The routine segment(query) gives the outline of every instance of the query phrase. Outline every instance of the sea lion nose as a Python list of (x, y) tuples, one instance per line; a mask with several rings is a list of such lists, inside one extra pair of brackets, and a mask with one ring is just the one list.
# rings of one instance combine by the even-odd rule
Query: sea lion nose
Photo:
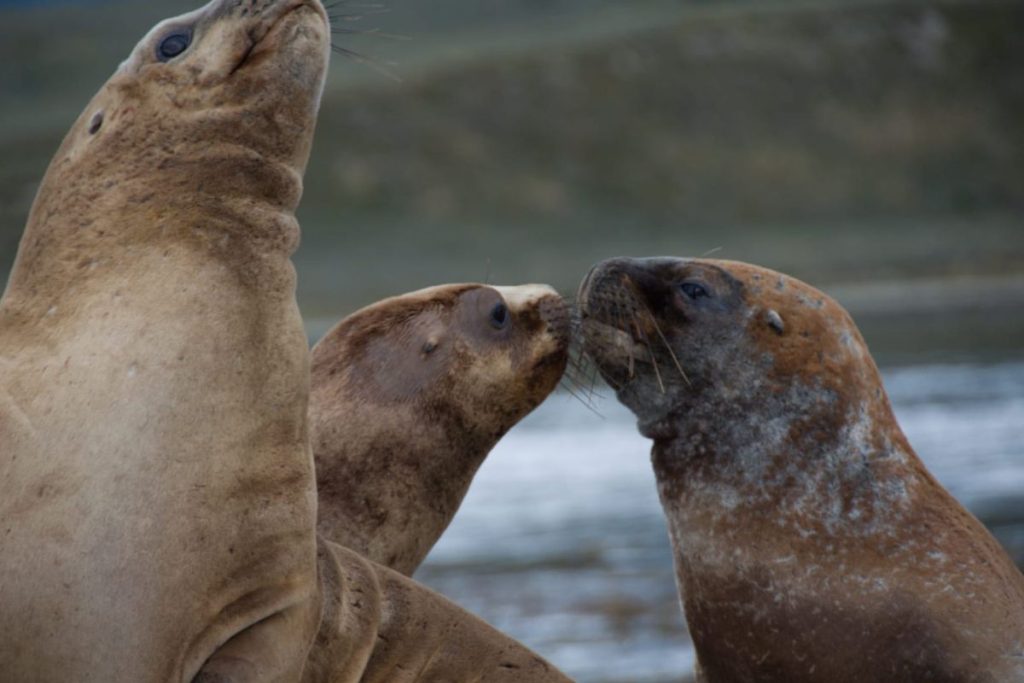
[(546, 324), (547, 330), (559, 345), (568, 344), (571, 336), (569, 307), (561, 296), (554, 295), (542, 298), (538, 305), (538, 311), (542, 321)]
[(633, 310), (654, 296), (663, 286), (655, 271), (651, 266), (651, 259), (642, 259), (621, 257), (603, 261), (594, 266), (581, 285), (578, 298), (584, 313), (595, 313), (597, 309), (608, 309), (620, 312)]

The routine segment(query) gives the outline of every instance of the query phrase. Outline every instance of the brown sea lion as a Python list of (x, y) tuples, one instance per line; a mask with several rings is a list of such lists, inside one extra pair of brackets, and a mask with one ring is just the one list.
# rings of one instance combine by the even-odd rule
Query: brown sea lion
[(325, 537), (408, 576), (416, 569), (453, 518), (479, 466), (498, 440), (554, 390), (566, 367), (569, 336), (567, 309), (558, 293), (546, 286), (498, 287), (466, 284), (439, 286), (388, 299), (358, 311), (335, 326), (314, 348), (310, 416), (319, 493), (318, 532)]
[(853, 321), (841, 307), (819, 291), (792, 278), (754, 266), (734, 262), (661, 258), (609, 260), (596, 266), (581, 285), (580, 306), (585, 347), (620, 400), (637, 415), (639, 431), (654, 441), (652, 459), (675, 553), (678, 581), (702, 679), (709, 682), (1024, 681), (1024, 578), (985, 528), (946, 492), (925, 469), (896, 423), (877, 369)]
[(295, 273), (289, 258), (299, 239), (294, 212), (300, 196), (328, 60), (330, 28), (318, 0), (216, 0), (199, 10), (161, 23), (149, 33), (93, 99), (63, 141), (38, 191), (0, 311), (0, 673), (8, 681), (190, 681), (201, 671), (231, 671), (230, 681), (297, 681), (320, 618), (315, 533), (315, 481), (307, 430), (308, 349), (295, 299)]

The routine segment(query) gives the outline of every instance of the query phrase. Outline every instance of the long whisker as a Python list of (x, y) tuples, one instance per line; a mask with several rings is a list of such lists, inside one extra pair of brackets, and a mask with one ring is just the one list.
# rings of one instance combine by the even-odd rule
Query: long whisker
[(605, 420), (605, 416), (600, 413), (591, 403), (581, 397), (567, 384), (563, 382), (561, 385), (572, 397), (581, 403), (581, 404), (600, 418)]
[(410, 36), (382, 32), (378, 29), (356, 29), (344, 27), (333, 27), (331, 30), (332, 34), (339, 35), (367, 35), (384, 39), (397, 40), (410, 40)]
[[(671, 358), (677, 370), (688, 386), (692, 385), (678, 358), (659, 325), (656, 318), (646, 303), (630, 286), (625, 288), (633, 303), (636, 308), (642, 307), (647, 319), (651, 322), (657, 334)], [(656, 356), (645, 333), (640, 325), (633, 311), (631, 311), (632, 321), (636, 328), (641, 334), (651, 356), (652, 365), (660, 388), (663, 394), (666, 393)], [(632, 363), (629, 371), (632, 377)]]
[(588, 400), (592, 400), (595, 395), (593, 386), (589, 381), (582, 365), (571, 362), (562, 380), (568, 382), (576, 389), (585, 395)]
[(677, 357), (653, 314), (645, 305), (647, 314), (656, 331), (673, 361), (676, 368), (688, 386), (692, 387), (692, 384), (682, 367)]
[(385, 64), (347, 48), (332, 44), (331, 48), (336, 53), (352, 59), (373, 69), (379, 73), (397, 82), (401, 82), (403, 80), (392, 71)]
[(633, 312), (631, 311), (632, 320), (637, 329), (640, 333), (644, 343), (648, 350), (659, 387), (662, 394), (666, 393), (665, 385), (662, 379), (656, 356), (650, 343), (639, 324)]
[(379, 3), (353, 3), (348, 0), (336, 0), (333, 2), (323, 3), (324, 9), (330, 10), (340, 6), (357, 7), (383, 7), (383, 4)]

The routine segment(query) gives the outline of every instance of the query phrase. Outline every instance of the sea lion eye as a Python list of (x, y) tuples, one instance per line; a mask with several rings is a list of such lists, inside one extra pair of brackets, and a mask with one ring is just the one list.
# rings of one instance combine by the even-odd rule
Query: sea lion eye
[(157, 56), (160, 61), (166, 62), (182, 54), (190, 45), (192, 38), (191, 31), (179, 29), (168, 35), (160, 42), (157, 51)]
[(504, 329), (508, 324), (510, 320), (510, 317), (508, 309), (505, 303), (497, 303), (491, 310), (489, 317), (489, 321), (492, 327), (499, 330)]
[(681, 291), (692, 300), (696, 300), (702, 298), (710, 298), (710, 295), (706, 288), (702, 285), (694, 282), (684, 282), (679, 286)]

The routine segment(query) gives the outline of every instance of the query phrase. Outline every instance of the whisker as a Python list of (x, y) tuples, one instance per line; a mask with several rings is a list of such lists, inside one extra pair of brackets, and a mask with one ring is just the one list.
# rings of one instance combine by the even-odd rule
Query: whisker
[(384, 39), (405, 41), (403, 40), (411, 40), (410, 36), (382, 32), (378, 29), (355, 29), (343, 27), (333, 27), (331, 30), (332, 34), (339, 35), (366, 35)]
[(332, 51), (373, 69), (379, 73), (400, 83), (402, 80), (399, 76), (389, 69), (388, 66), (395, 66), (392, 64), (387, 64), (349, 49), (336, 45), (332, 43), (331, 47)]
[(570, 395), (581, 403), (585, 407), (601, 419), (605, 419), (605, 416), (600, 413), (595, 407), (575, 393), (569, 386), (563, 383), (562, 386)]
[(649, 340), (637, 320), (634, 313), (631, 311), (632, 320), (637, 329), (640, 333), (644, 343), (648, 350), (659, 387), (662, 394), (666, 393), (665, 385), (662, 379), (657, 359)]
[(677, 357), (653, 314), (648, 307), (647, 314), (656, 331), (673, 361), (678, 371), (688, 386), (692, 387), (692, 384), (682, 367)]
[[(584, 394), (588, 400), (592, 400), (595, 395), (596, 381), (595, 383), (597, 368), (591, 363), (586, 363), (587, 359), (583, 350), (579, 349), (578, 353), (574, 355), (571, 354), (568, 361), (567, 370), (564, 376), (564, 380), (572, 383), (575, 388)], [(590, 377), (593, 372), (593, 378)]]
[(343, 22), (352, 23), (361, 21), (371, 16), (377, 16), (390, 13), (390, 8), (381, 8), (383, 9), (361, 11), (357, 13), (328, 14), (328, 17), (332, 24), (339, 22)]
[(723, 250), (723, 246), (718, 246), (707, 251), (702, 254), (701, 258), (706, 258), (706, 257)]
[[(649, 339), (636, 317), (635, 312), (636, 308), (642, 307), (647, 319), (652, 323), (657, 334), (670, 356), (677, 370), (688, 386), (692, 385), (678, 358), (660, 327), (655, 317), (645, 302), (629, 286), (623, 289), (632, 301), (634, 309), (630, 311), (633, 325), (640, 334), (651, 357), (651, 362), (661, 393), (666, 393), (658, 362)], [(630, 377), (633, 377), (633, 358), (631, 352), (630, 359)]]
[(341, 7), (348, 7), (360, 9), (381, 9), (386, 7), (383, 3), (360, 3), (350, 2), (347, 0), (336, 0), (333, 2), (323, 4), (324, 8), (329, 11)]

